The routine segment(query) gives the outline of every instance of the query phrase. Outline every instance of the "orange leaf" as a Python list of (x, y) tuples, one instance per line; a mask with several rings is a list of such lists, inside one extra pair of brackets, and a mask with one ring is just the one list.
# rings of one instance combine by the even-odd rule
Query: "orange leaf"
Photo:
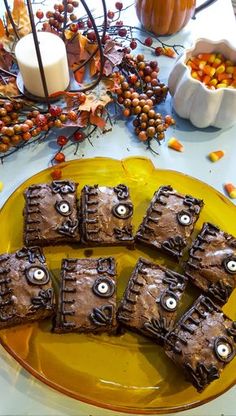
[(90, 76), (92, 77), (98, 73), (100, 69), (100, 56), (99, 52), (97, 53), (96, 53), (94, 57), (91, 59), (90, 64)]
[(63, 122), (63, 126), (70, 127), (78, 127), (83, 128), (87, 126), (88, 125), (89, 117), (89, 112), (85, 111), (81, 111), (83, 112), (80, 112), (76, 121), (72, 121), (69, 119), (66, 120), (64, 124)]
[(97, 126), (98, 127), (102, 129), (104, 129), (105, 125), (106, 125), (106, 121), (102, 118), (95, 114), (91, 113), (90, 114), (90, 123)]
[(5, 33), (5, 30), (2, 19), (0, 19), (0, 38), (4, 37)]
[(105, 107), (108, 103), (112, 101), (112, 99), (106, 92), (106, 91), (98, 86), (98, 87), (94, 89), (92, 93), (86, 96), (86, 101), (82, 104), (79, 106), (80, 110), (86, 111), (90, 111), (94, 114), (98, 106), (101, 107)]
[[(12, 12), (12, 16), (15, 23), (18, 29), (18, 33), (21, 37), (31, 32), (31, 27), (29, 18), (27, 8), (24, 2), (24, 0), (14, 0)], [(12, 31), (11, 23), (9, 21), (8, 24), (9, 28)], [(10, 30), (9, 31), (11, 34)]]
[(10, 97), (18, 96), (20, 93), (18, 89), (15, 81), (5, 84), (1, 84), (0, 87), (0, 95), (2, 95)]
[(74, 76), (75, 80), (79, 83), (82, 83), (84, 78), (85, 71), (85, 67), (83, 67), (81, 68), (76, 71), (75, 70)]

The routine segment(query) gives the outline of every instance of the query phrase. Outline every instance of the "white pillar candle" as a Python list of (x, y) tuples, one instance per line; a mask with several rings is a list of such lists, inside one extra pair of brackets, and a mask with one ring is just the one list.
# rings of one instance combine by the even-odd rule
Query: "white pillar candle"
[[(46, 32), (37, 32), (37, 34), (46, 81), (48, 92), (49, 95), (58, 91), (63, 91), (69, 86), (69, 73), (68, 64), (65, 45), (61, 38), (54, 34)], [(39, 97), (43, 97), (45, 96), (42, 82), (39, 67), (33, 36), (32, 34), (28, 34), (19, 40), (15, 49), (15, 53), (19, 68), (25, 88), (32, 94)]]

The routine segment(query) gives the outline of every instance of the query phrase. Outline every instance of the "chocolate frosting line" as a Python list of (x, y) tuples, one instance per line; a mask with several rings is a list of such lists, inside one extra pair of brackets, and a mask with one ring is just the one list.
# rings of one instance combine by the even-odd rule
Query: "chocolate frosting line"
[(73, 304), (74, 306), (75, 301), (74, 297), (71, 299), (65, 299), (65, 294), (69, 295), (73, 294), (73, 296), (76, 292), (76, 288), (75, 287), (73, 288), (67, 287), (67, 283), (70, 282), (75, 282), (76, 278), (72, 276), (68, 276), (67, 272), (74, 272), (76, 269), (77, 260), (75, 259), (68, 259), (70, 260), (65, 259), (63, 262), (62, 266), (61, 287), (61, 292), (60, 307), (59, 311), (60, 315), (60, 326), (63, 328), (73, 328), (77, 325), (76, 324), (72, 322), (68, 322), (66, 318), (68, 316), (73, 316), (75, 313), (75, 311), (70, 309), (66, 309), (65, 305), (72, 307)]

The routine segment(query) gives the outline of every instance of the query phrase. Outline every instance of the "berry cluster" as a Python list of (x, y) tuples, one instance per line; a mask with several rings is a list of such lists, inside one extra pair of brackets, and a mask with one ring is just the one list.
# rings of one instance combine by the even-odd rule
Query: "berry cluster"
[(167, 128), (175, 123), (174, 119), (168, 115), (164, 117), (158, 112), (155, 111), (154, 106), (165, 100), (168, 90), (167, 86), (159, 81), (158, 77), (159, 69), (157, 61), (151, 61), (147, 62), (142, 54), (140, 54), (136, 57), (126, 56), (121, 65), (121, 70), (124, 74), (120, 76), (120, 86), (116, 91), (117, 97), (117, 101), (123, 108), (123, 114), (126, 118), (132, 115), (138, 116), (132, 121), (135, 128), (135, 133), (141, 141), (147, 141), (155, 138), (159, 142), (165, 138), (164, 133)]
[[(46, 20), (43, 23), (43, 29), (46, 29), (48, 24), (55, 29), (60, 30), (62, 27), (65, 20), (65, 3), (67, 3), (67, 9), (66, 7), (67, 13), (67, 22), (73, 22), (78, 20), (78, 16), (74, 13), (74, 9), (78, 7), (80, 3), (76, 0), (63, 0), (62, 3), (55, 4), (54, 7), (54, 11), (47, 11), (46, 14), (40, 9), (36, 11), (36, 16), (41, 22), (46, 16)], [(84, 27), (80, 27), (81, 30)], [(79, 25), (78, 28), (79, 30)]]
[(149, 141), (152, 139), (156, 139), (160, 143), (165, 137), (164, 133), (167, 129), (167, 128), (175, 123), (174, 119), (170, 115), (162, 116), (162, 114), (157, 112), (147, 104), (143, 108), (141, 113), (134, 119), (133, 124), (135, 128), (135, 133), (141, 141)]
[[(57, 105), (50, 106), (47, 113), (42, 113), (37, 108), (29, 112), (23, 100), (13, 100), (11, 101), (5, 101), (3, 105), (0, 108), (0, 152), (3, 153), (7, 152), (12, 147), (17, 147), (21, 142), (26, 142), (42, 133), (46, 133), (51, 129), (55, 127), (60, 128), (69, 120), (75, 122), (78, 118), (78, 111), (70, 110), (66, 112), (63, 112), (62, 108)], [(82, 92), (80, 95), (81, 103), (87, 98)]]

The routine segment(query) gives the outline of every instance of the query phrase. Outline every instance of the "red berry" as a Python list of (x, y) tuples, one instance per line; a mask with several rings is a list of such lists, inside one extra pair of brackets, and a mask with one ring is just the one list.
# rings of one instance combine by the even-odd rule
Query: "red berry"
[(133, 39), (130, 43), (130, 48), (133, 50), (137, 48), (137, 42), (134, 40)]
[(118, 30), (118, 35), (121, 37), (125, 37), (127, 34), (127, 30), (124, 28), (122, 28)]
[(116, 2), (115, 5), (116, 9), (120, 11), (121, 11), (123, 7), (123, 3), (121, 2)]
[(113, 11), (109, 10), (107, 14), (108, 18), (112, 20), (114, 18), (115, 14)]
[(163, 48), (161, 47), (157, 47), (155, 50), (155, 54), (158, 56), (163, 55)]
[(96, 35), (94, 31), (91, 31), (87, 33), (87, 38), (91, 41), (96, 41)]
[(147, 37), (144, 42), (146, 46), (150, 47), (152, 45), (153, 41), (152, 37)]
[(77, 23), (71, 23), (70, 26), (70, 30), (75, 33), (78, 31), (79, 27)]
[(53, 170), (50, 175), (51, 175), (52, 179), (55, 180), (61, 179), (62, 175), (62, 170), (58, 168), (57, 168)]
[(53, 17), (54, 13), (52, 11), (48, 11), (46, 12), (46, 16), (49, 20), (49, 18)]
[(42, 10), (37, 10), (36, 15), (37, 18), (41, 20), (44, 16), (44, 14)]
[(129, 74), (128, 81), (129, 83), (134, 84), (138, 81), (138, 78), (136, 74), (131, 74), (130, 76)]
[(57, 137), (57, 143), (59, 146), (63, 146), (67, 144), (68, 140), (69, 139), (65, 136), (61, 135)]
[(123, 21), (117, 21), (116, 24), (116, 26), (120, 27), (123, 26), (124, 22), (123, 24)]
[(42, 127), (46, 125), (47, 123), (47, 117), (46, 119), (45, 115), (41, 114), (39, 114), (36, 116), (35, 123), (38, 127)]
[(56, 162), (61, 163), (65, 161), (65, 157), (64, 153), (60, 152), (59, 152), (55, 155), (54, 159)]
[(105, 34), (102, 38), (102, 43), (105, 44), (107, 40), (111, 39), (109, 38), (111, 37), (107, 34)]
[(79, 20), (78, 23), (78, 28), (80, 29), (84, 29), (85, 25), (85, 23), (81, 20)]
[(73, 136), (74, 140), (78, 142), (83, 141), (85, 138), (85, 133), (82, 131), (79, 130), (75, 132)]
[(53, 105), (51, 107), (50, 105), (49, 112), (53, 117), (58, 117), (60, 114), (61, 116), (62, 110), (59, 106)]
[(156, 61), (150, 61), (149, 65), (152, 69), (156, 70), (156, 69), (158, 66), (158, 62)]

